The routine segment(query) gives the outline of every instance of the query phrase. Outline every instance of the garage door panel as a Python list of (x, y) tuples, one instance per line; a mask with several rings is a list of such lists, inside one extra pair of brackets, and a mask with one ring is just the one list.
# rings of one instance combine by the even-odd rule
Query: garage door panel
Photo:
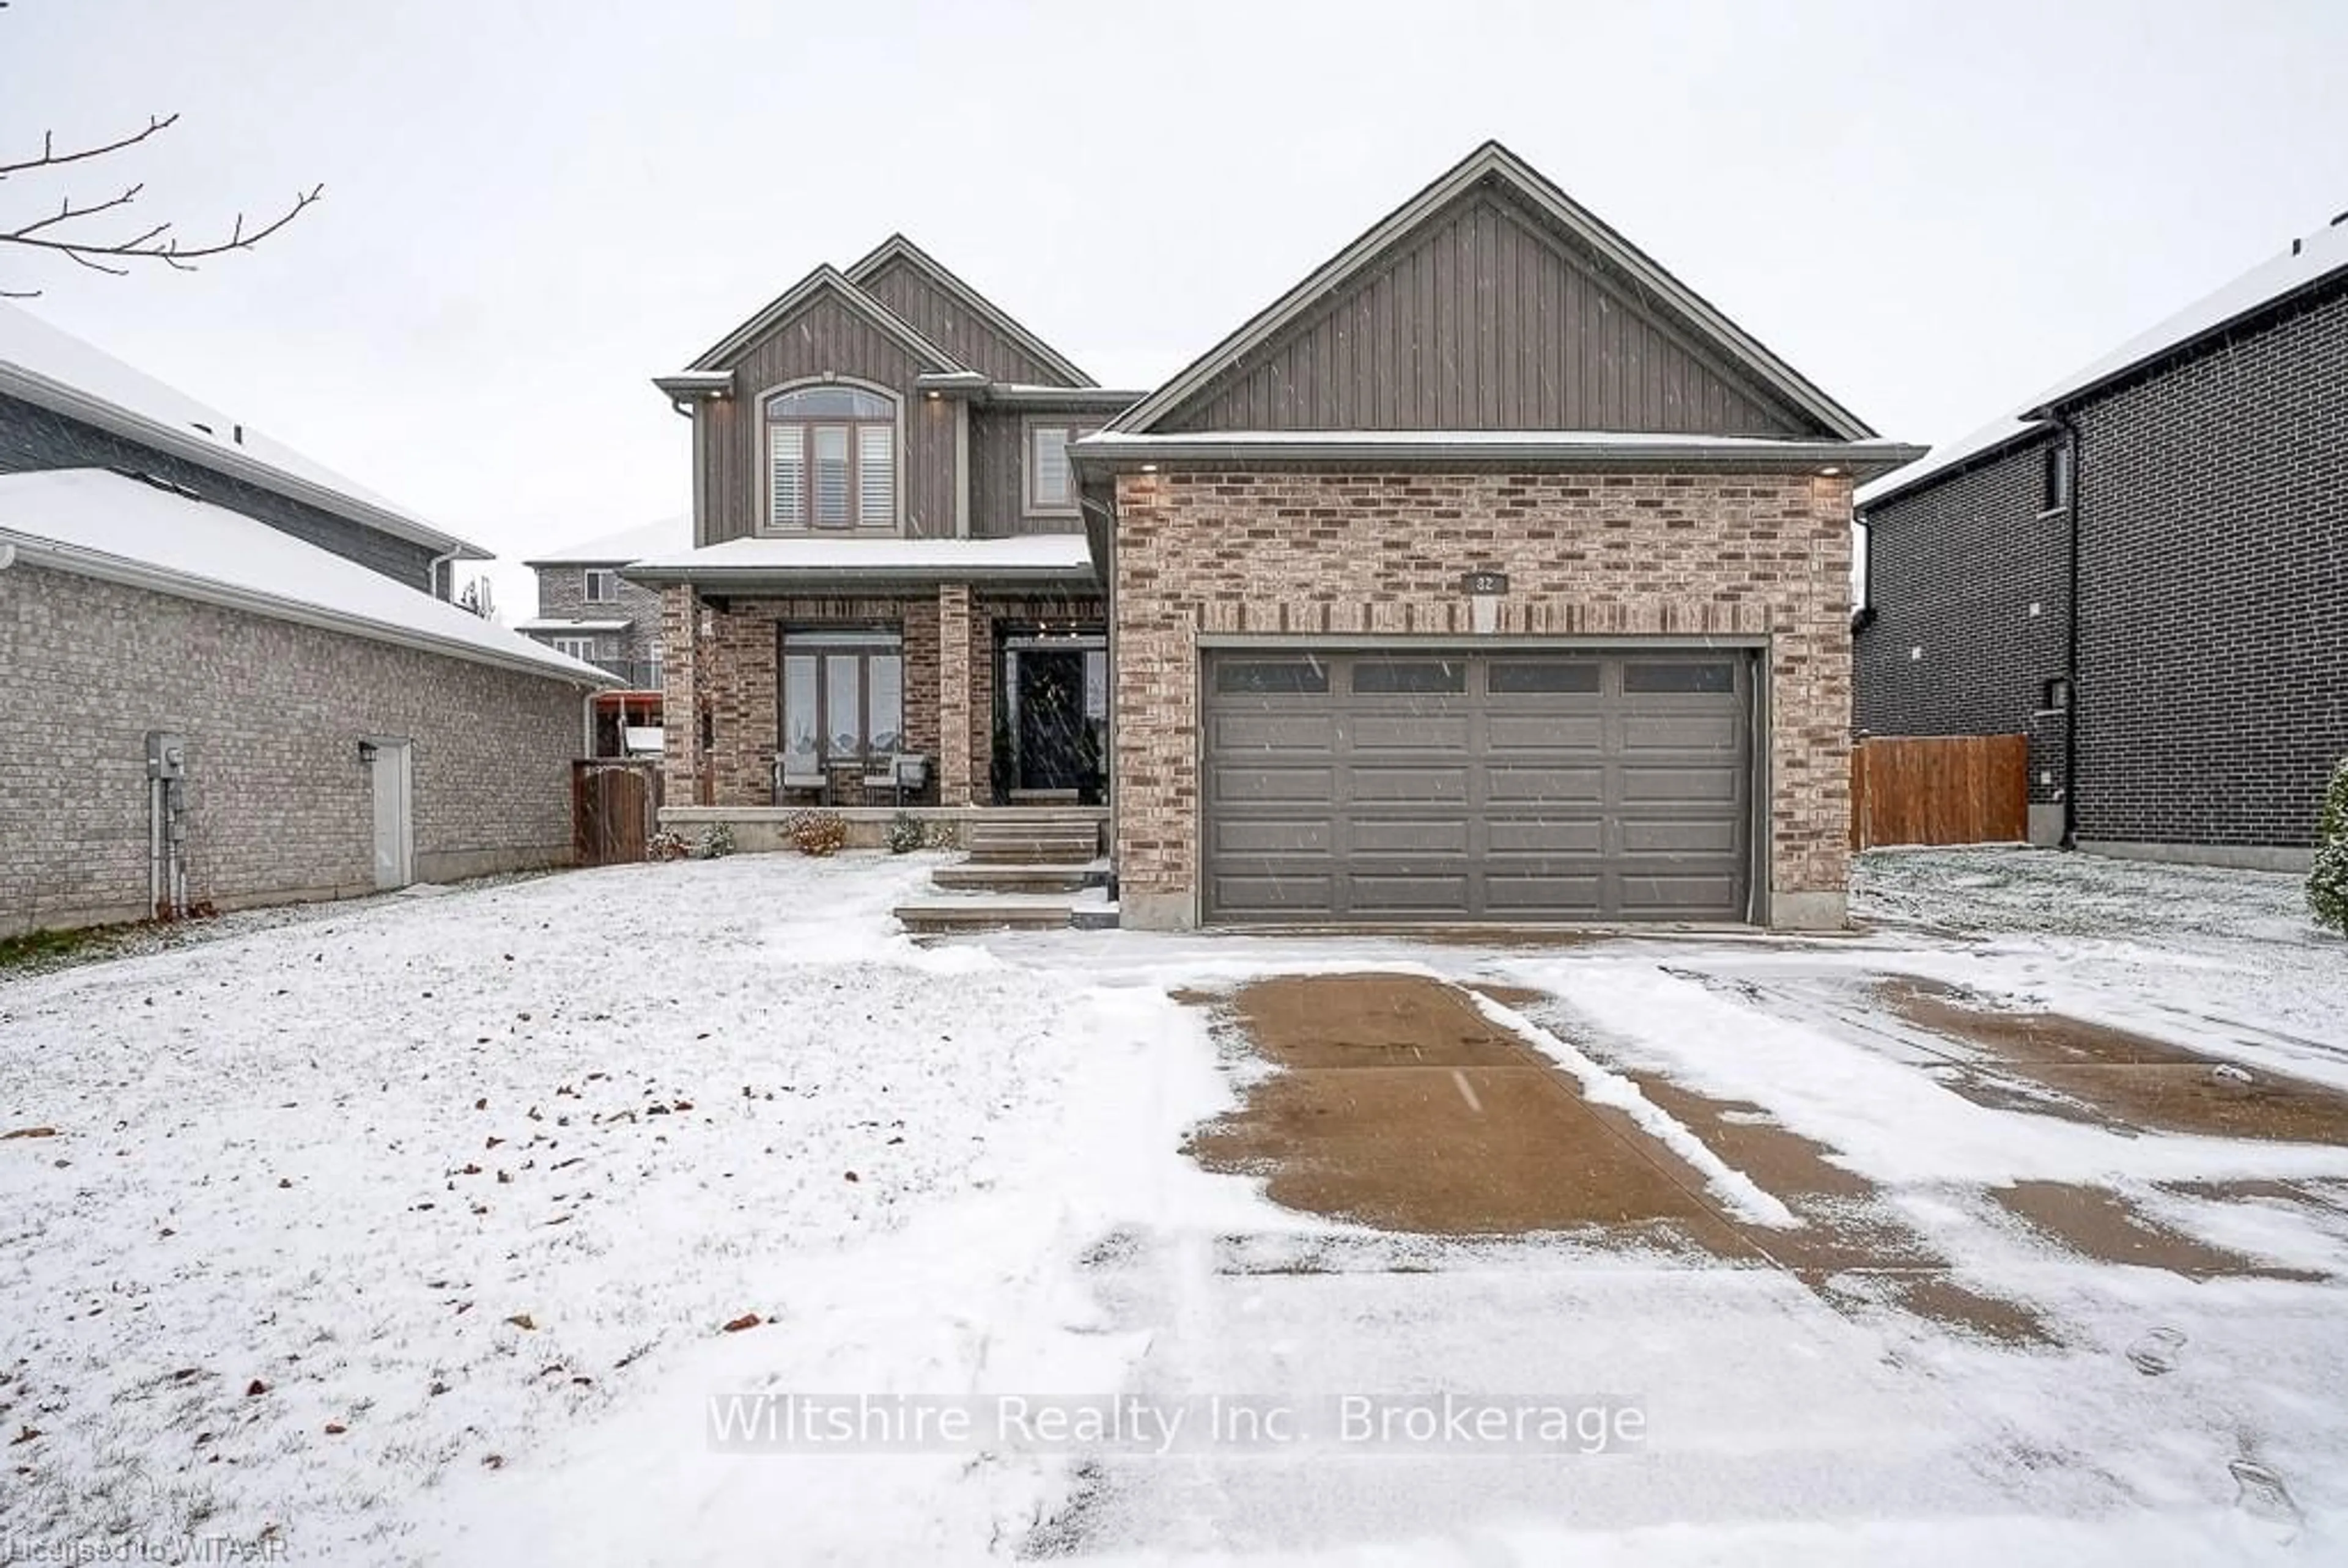
[(1650, 855), (1721, 856), (1735, 854), (1740, 835), (1735, 823), (1715, 816), (1681, 818), (1625, 817), (1621, 820), (1620, 847), (1626, 857)]
[[(1321, 651), (1306, 665), (1292, 651), (1207, 656), (1202, 884), (1209, 917), (1221, 920), (1731, 919), (1745, 916), (1753, 757), (1748, 712), (1750, 665), (1746, 655), (1548, 650), (1365, 655)], [(1274, 682), (1263, 671), (1292, 664), (1311, 677)], [(1225, 671), (1231, 660), (1257, 671), (1243, 681)]]
[(1440, 856), (1463, 861), (1471, 854), (1473, 837), (1470, 825), (1464, 818), (1437, 816), (1409, 818), (1356, 816), (1351, 818), (1348, 847), (1354, 855), (1408, 855)]
[(1210, 716), (1208, 728), (1210, 750), (1219, 753), (1261, 752), (1271, 755), (1284, 753), (1326, 753), (1334, 748), (1337, 731), (1334, 715), (1325, 712), (1253, 713), (1216, 712)]
[(1605, 799), (1605, 770), (1599, 766), (1581, 768), (1540, 767), (1529, 764), (1513, 762), (1488, 765), (1486, 774), (1488, 801), (1514, 803), (1599, 804)]
[(1620, 771), (1620, 799), (1628, 802), (1702, 802), (1732, 806), (1739, 797), (1740, 772), (1733, 764), (1624, 764)]
[(1386, 753), (1419, 753), (1430, 751), (1467, 751), (1470, 743), (1470, 716), (1465, 712), (1430, 715), (1357, 712), (1350, 716), (1351, 751), (1357, 756)]
[(1336, 845), (1336, 823), (1325, 815), (1312, 817), (1226, 817), (1211, 821), (1207, 837), (1212, 854), (1232, 856), (1328, 856)]
[(1529, 919), (1574, 919), (1601, 917), (1603, 912), (1604, 876), (1593, 866), (1569, 872), (1523, 872), (1493, 869), (1485, 876), (1486, 911), (1489, 916)]
[(1664, 876), (1626, 874), (1620, 876), (1617, 900), (1622, 916), (1627, 918), (1717, 919), (1722, 909), (1730, 907), (1737, 890), (1734, 875), (1725, 872), (1717, 874), (1693, 874)]
[(1528, 854), (1601, 856), (1606, 850), (1606, 820), (1594, 815), (1528, 817), (1488, 816), (1486, 823), (1487, 842), (1491, 857)]
[(1211, 798), (1220, 803), (1295, 802), (1325, 802), (1332, 797), (1337, 774), (1329, 764), (1288, 766), (1227, 764), (1216, 771), (1211, 784)]
[(1348, 770), (1351, 799), (1357, 802), (1464, 804), (1468, 796), (1469, 768), (1464, 764), (1357, 763)]
[(1334, 877), (1325, 874), (1217, 876), (1210, 880), (1210, 906), (1220, 913), (1235, 916), (1309, 917), (1326, 914), (1331, 908)]
[(1732, 713), (1632, 713), (1623, 716), (1623, 751), (1633, 754), (1647, 752), (1711, 753), (1733, 756), (1738, 752), (1742, 728), (1738, 715)]
[(1455, 915), (1467, 908), (1470, 878), (1464, 866), (1453, 873), (1400, 872), (1389, 874), (1356, 868), (1346, 875), (1351, 915), (1358, 917), (1384, 914), (1399, 916)]
[(1599, 712), (1549, 714), (1493, 712), (1487, 720), (1488, 747), (1493, 753), (1523, 752), (1550, 755), (1578, 753), (1601, 756), (1607, 749), (1605, 715)]

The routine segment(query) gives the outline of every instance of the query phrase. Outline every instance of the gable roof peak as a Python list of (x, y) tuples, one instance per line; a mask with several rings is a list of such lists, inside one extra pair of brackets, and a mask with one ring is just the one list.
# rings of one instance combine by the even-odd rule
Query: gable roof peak
[(1172, 415), (1242, 359), (1382, 260), (1393, 255), (1459, 199), (1488, 179), (1506, 186), (1543, 219), (1635, 283), (1777, 397), (1838, 439), (1874, 439), (1870, 428), (1569, 195), (1527, 160), (1496, 138), (1488, 138), (1270, 305), (1111, 425), (1114, 430), (1145, 433)]
[(820, 263), (794, 284), (697, 357), (686, 368), (694, 372), (725, 369), (729, 361), (820, 294), (829, 293), (935, 369), (952, 372), (968, 369), (829, 263)]
[(895, 231), (846, 269), (846, 279), (860, 286), (891, 263), (901, 261), (921, 271), (943, 291), (1039, 361), (1059, 373), (1074, 386), (1089, 387), (1098, 384), (1092, 377), (1012, 315), (900, 231)]

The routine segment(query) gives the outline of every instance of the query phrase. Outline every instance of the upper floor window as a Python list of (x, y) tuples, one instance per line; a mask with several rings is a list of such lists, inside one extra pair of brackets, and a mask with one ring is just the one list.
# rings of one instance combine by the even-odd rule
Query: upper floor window
[(596, 659), (598, 652), (596, 639), (591, 636), (556, 636), (551, 639), (551, 645), (556, 651), (580, 661), (592, 662)]
[(1071, 442), (1091, 433), (1092, 427), (1062, 423), (1038, 422), (1027, 425), (1025, 510), (1031, 514), (1076, 511), (1077, 506), (1073, 471), (1067, 449)]
[(2071, 506), (2073, 486), (2073, 452), (2068, 443), (2059, 442), (2045, 448), (2042, 455), (2042, 489), (2040, 509), (2042, 513), (2058, 512)]
[(899, 413), (896, 399), (878, 392), (849, 384), (823, 384), (776, 393), (764, 402), (768, 489), (768, 527), (775, 529), (838, 528), (894, 528), (897, 525), (897, 448)]
[(610, 569), (586, 569), (583, 573), (582, 600), (587, 603), (614, 603), (618, 600), (617, 572)]

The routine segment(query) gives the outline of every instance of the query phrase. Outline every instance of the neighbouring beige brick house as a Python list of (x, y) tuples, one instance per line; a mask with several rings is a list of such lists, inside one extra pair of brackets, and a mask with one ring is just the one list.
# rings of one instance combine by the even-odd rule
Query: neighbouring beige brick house
[[(670, 744), (671, 797), (747, 807), (871, 774), (873, 680), (887, 682), (890, 745), (936, 755), (928, 799), (946, 806), (1106, 798), (1123, 923), (1157, 928), (1258, 922), (1706, 920), (1822, 927), (1842, 922), (1847, 870), (1851, 484), (1915, 456), (1865, 425), (1502, 147), (1487, 143), (1163, 386), (1145, 395), (1034, 384), (1003, 362), (1004, 318), (899, 241), (844, 276), (823, 270), (664, 386), (696, 419), (698, 548), (628, 572), (667, 589), (669, 710), (701, 715), (689, 745)], [(1070, 789), (1039, 712), (1071, 712), (1078, 687), (1101, 762)], [(806, 418), (778, 416), (774, 397), (835, 388)], [(1048, 635), (1056, 624), (1097, 663), (1077, 673)], [(1039, 473), (1059, 507), (1034, 514)], [(867, 661), (836, 674), (833, 647)]]
[(572, 860), (571, 761), (581, 753), (588, 693), (610, 677), (446, 601), (452, 562), (486, 554), (15, 307), (0, 305), (0, 666), (9, 692), (8, 736), (0, 748), (0, 934), (364, 892), (492, 872), (563, 864)]

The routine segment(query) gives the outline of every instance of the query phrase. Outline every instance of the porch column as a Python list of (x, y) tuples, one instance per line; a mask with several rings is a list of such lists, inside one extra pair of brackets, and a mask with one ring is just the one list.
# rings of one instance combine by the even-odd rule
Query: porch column
[(661, 645), (664, 657), (663, 724), (664, 739), (661, 764), (664, 804), (683, 807), (701, 804), (698, 784), (701, 763), (697, 695), (700, 652), (695, 589), (686, 585), (672, 585), (662, 590)]
[(967, 584), (943, 584), (939, 589), (938, 741), (939, 802), (945, 806), (969, 805), (973, 799), (972, 761), (971, 598)]

